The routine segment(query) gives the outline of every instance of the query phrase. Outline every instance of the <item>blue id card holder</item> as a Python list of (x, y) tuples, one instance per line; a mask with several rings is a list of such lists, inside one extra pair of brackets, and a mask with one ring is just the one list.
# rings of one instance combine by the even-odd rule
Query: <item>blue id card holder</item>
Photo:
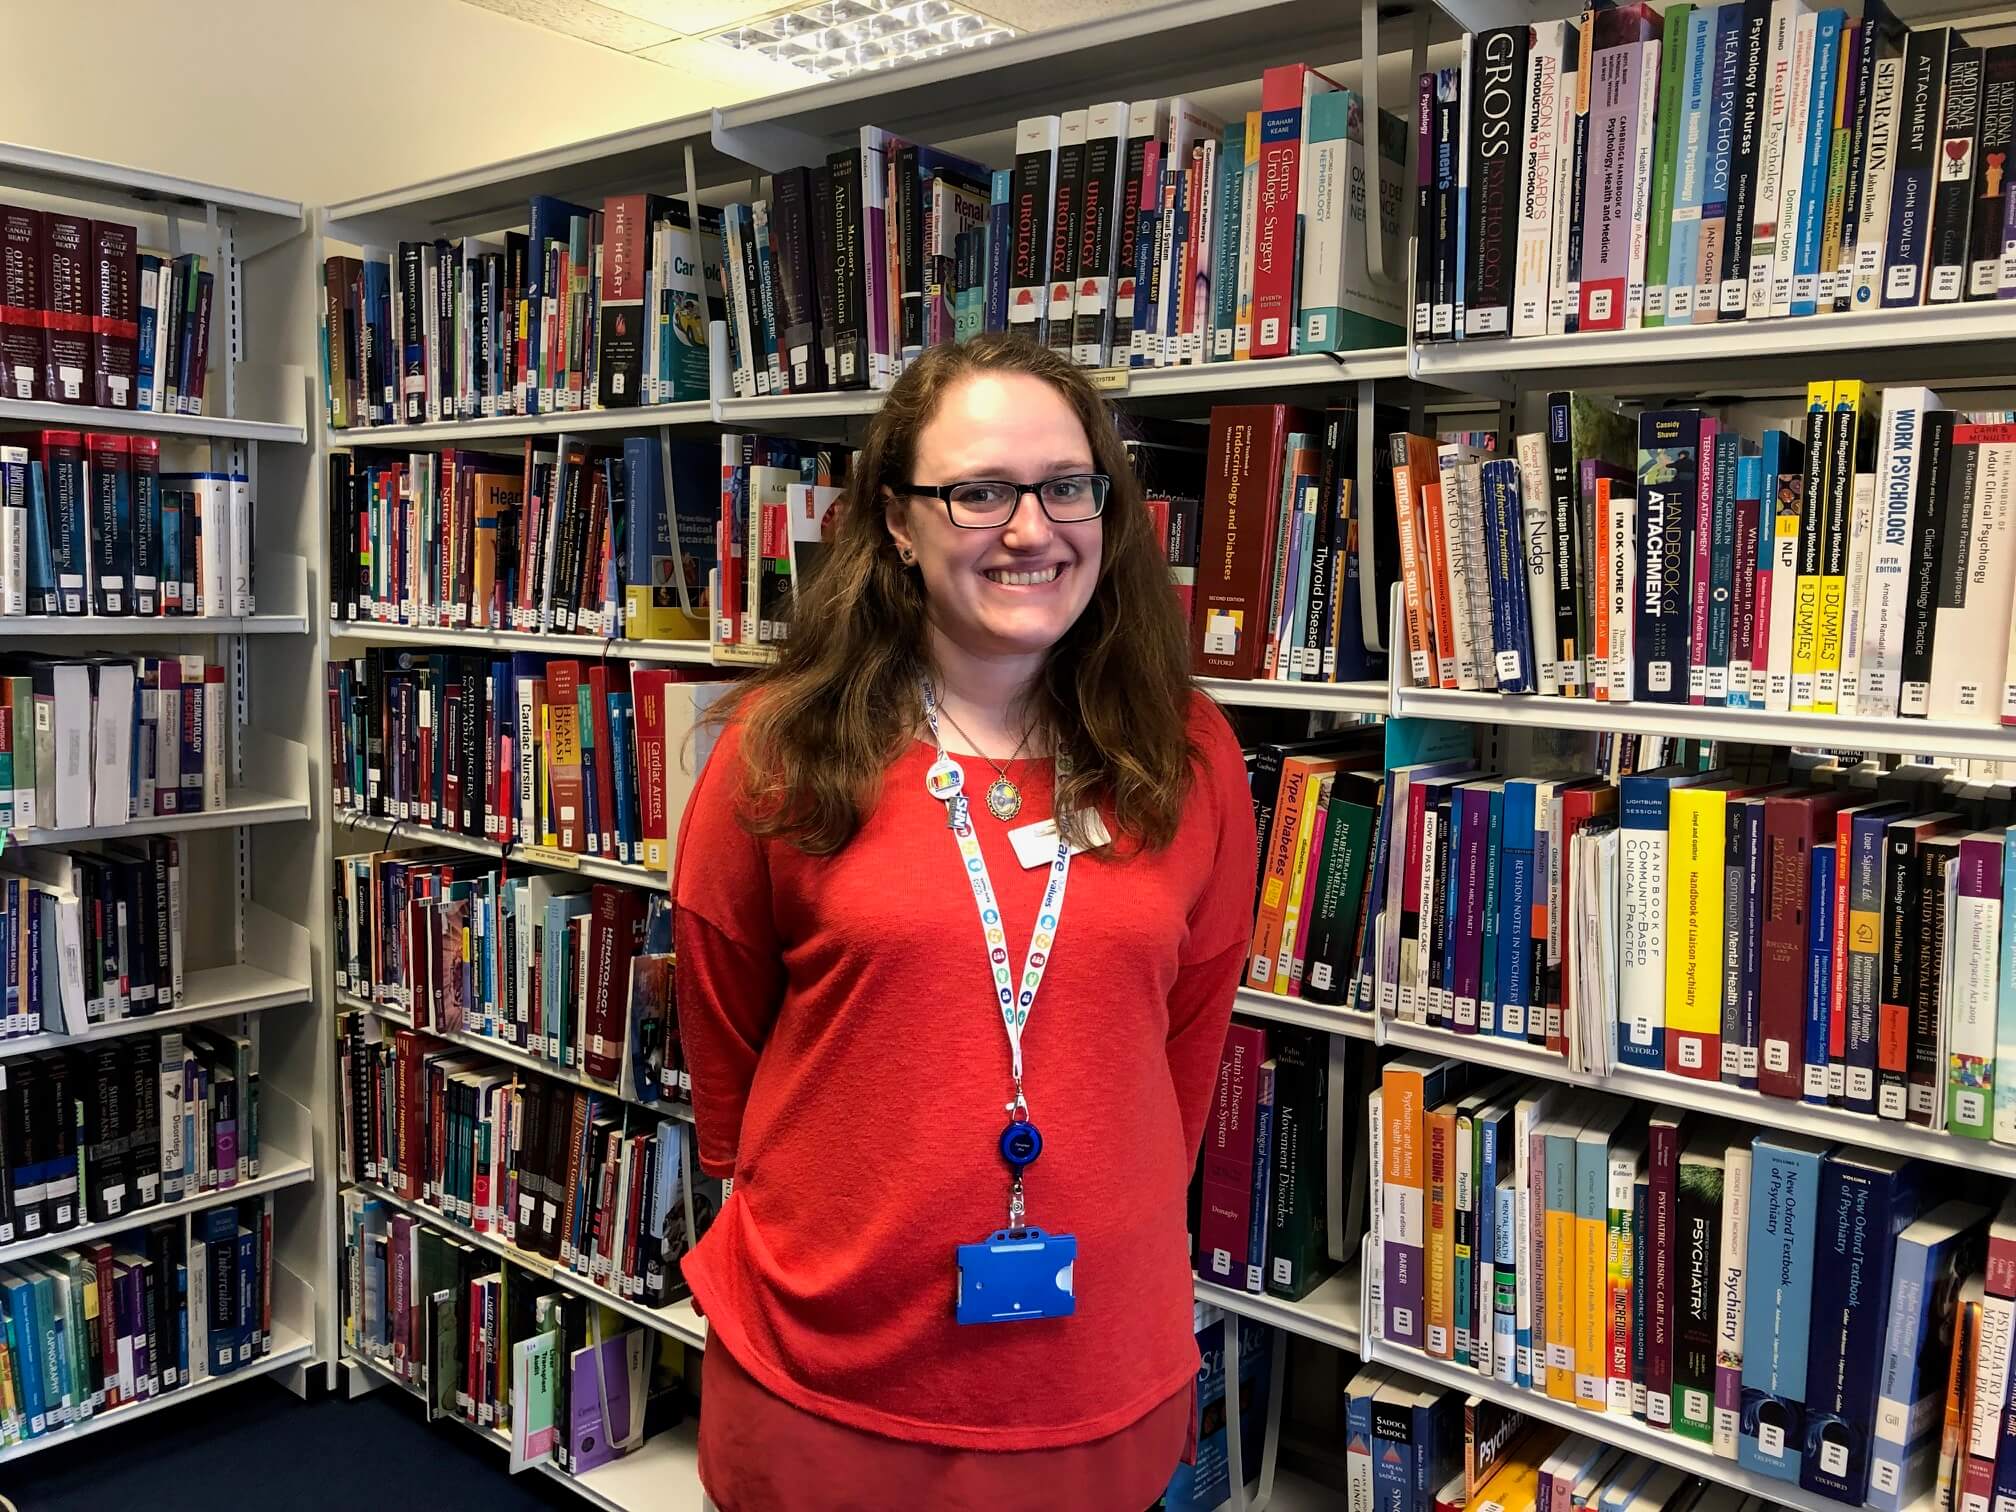
[(1075, 1312), (1073, 1268), (1076, 1256), (1075, 1236), (1049, 1233), (1036, 1228), (995, 1231), (986, 1242), (959, 1245), (956, 1252), (958, 1278), (956, 1320), (961, 1325), (1067, 1317)]

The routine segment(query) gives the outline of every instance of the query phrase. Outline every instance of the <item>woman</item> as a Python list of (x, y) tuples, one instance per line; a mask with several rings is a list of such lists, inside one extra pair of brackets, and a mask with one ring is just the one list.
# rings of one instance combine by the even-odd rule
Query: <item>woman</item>
[(687, 806), (677, 849), (677, 995), (704, 1170), (733, 1179), (732, 1196), (684, 1270), (711, 1327), (704, 1374), (700, 1475), (723, 1512), (842, 1508), (1140, 1509), (1155, 1501), (1187, 1446), (1195, 1372), (1185, 1200), (1250, 926), (1256, 842), (1241, 753), (1222, 715), (1188, 684), (1186, 639), (1154, 531), (1109, 416), (1083, 374), (1025, 339), (990, 337), (930, 350), (908, 368), (870, 424), (830, 547), (781, 663), (745, 688)]

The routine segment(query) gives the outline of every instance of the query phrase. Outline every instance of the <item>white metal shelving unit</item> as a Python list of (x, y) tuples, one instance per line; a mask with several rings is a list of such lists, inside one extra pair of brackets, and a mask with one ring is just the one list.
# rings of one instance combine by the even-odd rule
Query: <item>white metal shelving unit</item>
[(8, 845), (37, 846), (156, 835), (181, 837), (185, 995), (173, 1010), (92, 1027), (81, 1036), (50, 1032), (0, 1042), (0, 1073), (11, 1058), (196, 1024), (245, 1020), (258, 1035), (262, 1175), (237, 1185), (0, 1248), (0, 1262), (52, 1252), (243, 1199), (273, 1199), (273, 1350), (259, 1361), (0, 1450), (0, 1485), (13, 1492), (37, 1450), (86, 1437), (246, 1379), (276, 1379), (299, 1393), (334, 1341), (321, 1327), (334, 1291), (321, 1209), (333, 1128), (314, 984), (326, 900), (304, 872), (290, 878), (285, 858), (311, 847), (324, 786), (313, 780), (308, 715), (280, 692), (315, 663), (307, 584), (325, 556), (317, 513), (306, 508), (299, 481), (309, 473), (312, 360), (288, 352), (300, 310), (280, 292), (298, 278), (304, 288), (314, 258), (302, 204), (18, 145), (0, 144), (0, 185), (18, 202), (133, 223), (146, 249), (200, 253), (215, 283), (204, 415), (182, 415), (0, 398), (0, 433), (55, 428), (152, 435), (160, 440), (164, 470), (240, 472), (248, 477), (256, 516), (254, 571), (260, 611), (252, 616), (0, 618), (0, 643), (49, 655), (114, 644), (125, 652), (198, 652), (226, 669), (226, 799), (223, 809), (7, 835)]

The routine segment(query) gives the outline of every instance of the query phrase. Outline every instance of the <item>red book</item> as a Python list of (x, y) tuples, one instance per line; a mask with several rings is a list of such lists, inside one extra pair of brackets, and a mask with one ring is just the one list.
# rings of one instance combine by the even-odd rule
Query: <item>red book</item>
[(93, 272), (90, 307), (95, 404), (120, 409), (134, 408), (137, 352), (137, 256), (134, 227), (117, 222), (95, 221), (91, 223)]
[(1251, 679), (1259, 675), (1267, 637), (1274, 536), (1279, 524), (1282, 480), (1288, 434), (1315, 431), (1318, 423), (1312, 412), (1284, 405), (1216, 406), (1212, 412), (1192, 623), (1192, 666), (1198, 675)]
[(591, 663), (587, 671), (595, 757), (594, 781), (597, 793), (596, 813), (600, 822), (597, 834), (589, 838), (591, 853), (607, 856), (615, 856), (616, 823), (614, 818), (618, 795), (615, 788), (613, 738), (609, 714), (610, 672), (606, 663)]
[(551, 776), (552, 826), (559, 848), (581, 854), (587, 850), (585, 831), (585, 796), (579, 722), (580, 663), (569, 660), (554, 660), (547, 665), (548, 714), (551, 746)]
[(1257, 193), (1255, 203), (1252, 356), (1257, 359), (1289, 354), (1297, 322), (1297, 230), (1302, 141), (1307, 101), (1314, 93), (1343, 87), (1304, 63), (1271, 67), (1263, 71)]
[[(1618, 788), (1605, 783), (1591, 782), (1562, 791), (1562, 834), (1560, 840), (1561, 897), (1565, 913), (1567, 899), (1573, 898), (1572, 838), (1592, 818), (1617, 812)], [(1559, 975), (1559, 1005), (1550, 1000), (1547, 1005), (1546, 1040), (1548, 1051), (1565, 1056), (1569, 1047), (1563, 1026), (1573, 1006), (1570, 984), (1576, 974), (1571, 951), (1572, 931), (1562, 930), (1562, 960)]]
[(1810, 913), (1811, 849), (1833, 838), (1834, 816), (1851, 795), (1837, 792), (1801, 792), (1765, 798), (1764, 913), (1760, 963), (1759, 1089), (1767, 1095), (1797, 1100), (1802, 1096), (1806, 985), (1811, 924)]
[(1255, 1140), (1254, 1118), (1261, 1068), (1267, 1054), (1266, 1032), (1256, 1026), (1235, 1022), (1229, 1026), (1202, 1153), (1202, 1198), (1199, 1223), (1197, 1270), (1209, 1280), (1237, 1289), (1244, 1287), (1250, 1257), (1248, 1253)]
[(86, 218), (52, 212), (45, 214), (44, 267), (45, 397), (73, 404), (89, 404), (95, 400), (90, 290), (92, 269), (91, 222)]
[(0, 392), (13, 399), (41, 400), (49, 397), (45, 387), (46, 347), (44, 330), (46, 235), (42, 211), (0, 204)]
[(593, 890), (590, 914), (591, 924), (587, 1018), (583, 1046), (583, 1066), (589, 1077), (613, 1083), (619, 1074), (626, 1033), (630, 963), (642, 940), (644, 893), (618, 884), (598, 884)]
[(638, 665), (631, 674), (636, 732), (635, 753), (635, 779), (637, 783), (644, 866), (654, 870), (668, 870), (671, 838), (667, 833), (665, 709), (666, 690), (674, 678), (670, 668)]

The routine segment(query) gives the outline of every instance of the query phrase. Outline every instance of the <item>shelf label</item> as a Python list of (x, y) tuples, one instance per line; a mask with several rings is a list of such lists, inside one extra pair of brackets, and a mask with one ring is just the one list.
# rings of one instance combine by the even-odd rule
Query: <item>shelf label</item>
[(1130, 388), (1132, 367), (1108, 367), (1088, 370), (1087, 375), (1093, 389), (1106, 392), (1126, 392)]
[(559, 848), (542, 845), (519, 845), (512, 847), (511, 857), (521, 859), (531, 864), (576, 871), (580, 869), (582, 858), (579, 854)]

